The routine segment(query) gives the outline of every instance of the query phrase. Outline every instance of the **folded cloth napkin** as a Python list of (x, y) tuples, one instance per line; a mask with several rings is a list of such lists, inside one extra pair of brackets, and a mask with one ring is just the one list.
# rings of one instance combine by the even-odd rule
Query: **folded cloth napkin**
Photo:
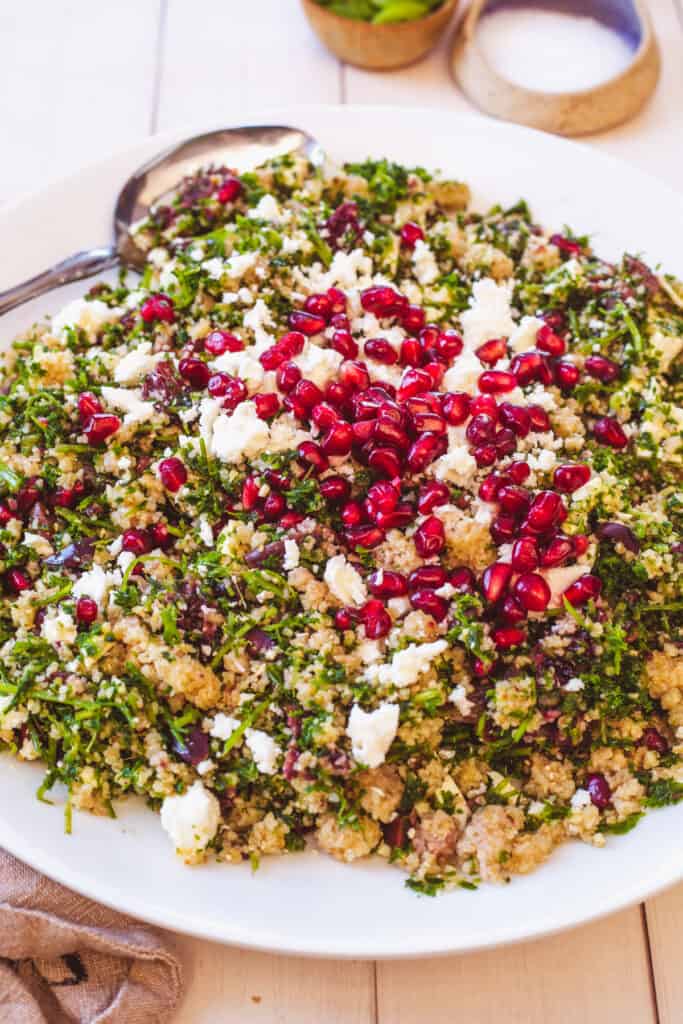
[(177, 956), (159, 933), (127, 916), (97, 904), (46, 878), (0, 849), (0, 1024), (166, 1024), (181, 995), (182, 973)]

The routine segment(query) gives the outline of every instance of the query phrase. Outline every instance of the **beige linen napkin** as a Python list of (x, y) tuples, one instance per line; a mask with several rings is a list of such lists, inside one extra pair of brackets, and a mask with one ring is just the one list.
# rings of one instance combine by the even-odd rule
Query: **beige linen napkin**
[(182, 974), (178, 959), (159, 933), (131, 918), (97, 904), (47, 879), (0, 849), (0, 1024), (167, 1024), (181, 993)]

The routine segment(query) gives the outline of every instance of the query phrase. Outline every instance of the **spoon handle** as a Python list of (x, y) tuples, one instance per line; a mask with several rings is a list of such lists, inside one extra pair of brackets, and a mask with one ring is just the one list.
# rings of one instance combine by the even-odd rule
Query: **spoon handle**
[(78, 253), (58, 263), (53, 267), (6, 291), (0, 291), (0, 315), (55, 288), (92, 276), (116, 265), (119, 260), (118, 251), (112, 246), (88, 250)]

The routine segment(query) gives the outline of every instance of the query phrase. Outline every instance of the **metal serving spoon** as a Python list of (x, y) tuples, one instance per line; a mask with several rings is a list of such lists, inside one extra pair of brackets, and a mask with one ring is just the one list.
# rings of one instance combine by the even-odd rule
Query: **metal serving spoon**
[(147, 216), (154, 205), (173, 193), (183, 177), (197, 171), (202, 166), (222, 164), (238, 171), (252, 169), (268, 159), (289, 154), (302, 154), (318, 167), (324, 160), (324, 152), (316, 139), (301, 130), (285, 126), (245, 126), (214, 131), (191, 138), (164, 151), (140, 167), (128, 180), (118, 195), (113, 216), (113, 241), (109, 246), (79, 252), (21, 284), (0, 293), (0, 315), (55, 288), (95, 275), (120, 263), (137, 270), (143, 270), (146, 256), (135, 244), (130, 232), (131, 226)]

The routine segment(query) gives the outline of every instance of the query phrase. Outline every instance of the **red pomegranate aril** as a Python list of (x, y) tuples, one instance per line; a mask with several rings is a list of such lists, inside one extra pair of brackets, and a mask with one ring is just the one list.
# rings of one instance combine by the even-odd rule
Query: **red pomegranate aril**
[(566, 319), (562, 311), (556, 310), (554, 311), (550, 311), (542, 314), (542, 318), (551, 329), (555, 331), (563, 330), (566, 325)]
[(348, 331), (350, 330), (350, 324), (348, 316), (344, 313), (335, 313), (330, 319), (330, 326), (337, 330)]
[(577, 558), (581, 557), (587, 550), (589, 545), (589, 538), (585, 535), (577, 534), (572, 537), (574, 548), (574, 553)]
[(416, 333), (424, 326), (426, 317), (422, 307), (415, 305), (408, 305), (400, 312), (399, 316), (401, 325), (407, 332)]
[(301, 333), (309, 337), (320, 333), (325, 329), (327, 320), (323, 317), (303, 311), (293, 311), (289, 316), (288, 321), (289, 325), (293, 330)]
[(487, 502), (491, 502), (495, 500), (500, 489), (510, 481), (507, 475), (498, 473), (494, 471), (488, 475), (482, 482), (478, 491), (478, 495), (480, 499)]
[(452, 570), (448, 578), (449, 584), (459, 593), (467, 593), (474, 594), (476, 590), (476, 580), (473, 572), (467, 566), (461, 566)]
[(234, 353), (244, 349), (244, 342), (240, 339), (226, 331), (219, 329), (213, 329), (204, 340), (204, 349), (211, 355), (216, 357), (228, 352)]
[(370, 599), (362, 608), (360, 614), (366, 636), (370, 639), (378, 639), (387, 635), (391, 629), (392, 623), (391, 617), (384, 607), (381, 601), (377, 599)]
[(493, 465), (496, 461), (498, 457), (498, 453), (496, 447), (491, 444), (478, 446), (474, 449), (473, 454), (478, 467), (483, 468)]
[(401, 472), (401, 460), (397, 452), (392, 448), (382, 446), (378, 447), (373, 446), (368, 455), (367, 463), (370, 467), (391, 479), (399, 476)]
[(227, 394), (230, 382), (236, 378), (232, 377), (228, 374), (222, 371), (218, 371), (210, 376), (207, 385), (207, 389), (213, 398), (223, 397)]
[(103, 408), (99, 399), (91, 392), (84, 392), (78, 395), (77, 403), (79, 413), (83, 422), (87, 422), (92, 416), (103, 413)]
[(666, 740), (658, 730), (653, 727), (649, 727), (645, 729), (641, 738), (641, 742), (647, 749), (656, 751), (661, 754), (667, 753), (669, 748)]
[(566, 345), (564, 339), (555, 333), (547, 322), (537, 330), (536, 344), (539, 349), (553, 356), (560, 356), (564, 354), (566, 350)]
[(365, 512), (362, 505), (356, 501), (349, 501), (344, 506), (341, 512), (341, 520), (346, 527), (351, 527), (359, 525), (366, 519)]
[(581, 254), (582, 248), (578, 242), (570, 239), (563, 235), (556, 233), (551, 235), (549, 240), (551, 244), (556, 246), (562, 253), (571, 256), (577, 256)]
[(232, 411), (242, 402), (248, 397), (248, 391), (245, 382), (239, 378), (232, 378), (228, 383), (225, 392), (222, 407), (228, 411)]
[(158, 467), (159, 476), (164, 487), (171, 492), (175, 493), (186, 483), (188, 476), (187, 470), (183, 462), (178, 457), (171, 457), (163, 459), (159, 464)]
[(355, 393), (350, 401), (355, 419), (373, 419), (377, 416), (380, 409), (384, 403), (390, 401), (389, 395), (383, 389), (376, 386), (373, 386)]
[(260, 486), (258, 481), (252, 476), (247, 476), (243, 482), (241, 492), (241, 501), (243, 506), (246, 511), (250, 511), (255, 508), (259, 501), (259, 494)]
[(444, 585), (448, 580), (448, 573), (439, 565), (425, 565), (414, 570), (409, 574), (407, 584), (410, 591), (422, 589), (438, 589)]
[(495, 338), (485, 342), (474, 351), (480, 360), (488, 365), (493, 366), (497, 361), (506, 356), (507, 352), (507, 347), (505, 339), (501, 338)]
[(514, 389), (517, 385), (517, 380), (513, 374), (503, 371), (489, 370), (482, 373), (478, 379), (478, 386), (480, 391), (486, 394), (500, 394), (508, 392)]
[(275, 344), (262, 352), (258, 358), (263, 368), (267, 371), (274, 371), (284, 362), (291, 357), (286, 349), (278, 344)]
[(314, 406), (320, 403), (324, 397), (322, 392), (318, 386), (310, 380), (303, 378), (295, 386), (292, 393), (293, 397), (308, 411), (312, 410)]
[(341, 419), (340, 413), (334, 406), (327, 402), (323, 401), (315, 405), (311, 411), (311, 419), (321, 430), (326, 430)]
[(508, 595), (504, 600), (501, 609), (501, 615), (507, 623), (514, 624), (525, 620), (527, 616), (527, 612), (513, 595)]
[(526, 462), (516, 461), (506, 467), (506, 471), (514, 483), (519, 484), (523, 484), (528, 478), (531, 471), (529, 466)]
[(371, 549), (376, 547), (384, 541), (385, 537), (384, 531), (375, 525), (365, 524), (361, 524), (347, 528), (344, 535), (347, 543), (350, 547), (360, 547)]
[(328, 468), (329, 464), (328, 460), (318, 444), (312, 441), (304, 441), (298, 446), (297, 453), (298, 462), (307, 468), (311, 468), (316, 475), (324, 471)]
[(418, 240), (424, 240), (424, 232), (420, 225), (412, 221), (408, 221), (401, 227), (400, 234), (401, 243), (405, 248), (414, 249)]
[(291, 392), (302, 377), (301, 369), (293, 362), (288, 360), (282, 363), (276, 370), (276, 382), (277, 386), (281, 392), (286, 393)]
[(262, 513), (263, 519), (267, 522), (274, 522), (280, 519), (286, 508), (286, 500), (282, 494), (275, 492), (271, 492), (265, 499), (262, 509)]
[(584, 365), (585, 371), (592, 377), (604, 383), (611, 383), (619, 377), (620, 371), (618, 364), (603, 356), (596, 355), (587, 357)]
[(529, 415), (531, 424), (531, 430), (535, 432), (547, 432), (550, 428), (550, 420), (546, 411), (540, 406), (532, 404), (526, 407)]
[(516, 436), (522, 438), (526, 437), (530, 431), (531, 427), (531, 418), (526, 408), (506, 402), (500, 404), (498, 411), (500, 422), (507, 428), (513, 431)]
[(117, 432), (121, 425), (121, 421), (119, 417), (113, 414), (102, 413), (93, 415), (85, 425), (84, 430), (88, 443), (93, 446), (101, 444), (108, 438)]
[(364, 310), (375, 314), (381, 317), (390, 315), (403, 305), (405, 304), (403, 297), (392, 288), (388, 286), (373, 286), (361, 292), (361, 305)]
[(556, 492), (546, 490), (538, 493), (533, 500), (526, 519), (527, 524), (535, 531), (541, 532), (551, 529), (559, 520), (560, 510), (563, 506), (562, 499)]
[(469, 395), (463, 392), (451, 392), (444, 395), (442, 401), (443, 414), (449, 424), (456, 426), (465, 422), (470, 413), (470, 409), (471, 399)]
[(421, 472), (433, 461), (447, 450), (448, 444), (447, 440), (439, 434), (425, 433), (414, 442), (408, 452), (406, 460), (411, 471), (415, 473)]
[(370, 386), (370, 378), (368, 370), (364, 362), (355, 360), (345, 360), (340, 366), (338, 375), (341, 382), (351, 392), (363, 391)]
[(327, 291), (326, 295), (330, 302), (332, 315), (341, 315), (345, 314), (347, 307), (347, 299), (345, 293), (338, 288), (334, 287), (330, 287)]
[(351, 485), (347, 479), (339, 475), (335, 475), (326, 478), (320, 482), (319, 487), (320, 492), (327, 502), (331, 504), (340, 504), (348, 499), (351, 491)]
[(531, 496), (528, 491), (524, 488), (514, 484), (505, 484), (499, 491), (497, 495), (497, 499), (502, 509), (518, 518), (524, 517), (527, 513), (529, 509), (531, 501)]
[(359, 352), (359, 347), (349, 331), (345, 329), (334, 330), (331, 342), (331, 347), (346, 359), (355, 359)]
[(347, 607), (339, 610), (335, 613), (335, 625), (337, 629), (344, 631), (349, 630), (353, 628), (358, 618), (358, 614), (355, 609)]
[(498, 545), (509, 543), (516, 535), (518, 531), (518, 521), (514, 516), (506, 513), (499, 513), (491, 522), (489, 529), (493, 541)]
[(376, 525), (383, 530), (404, 528), (412, 523), (415, 517), (415, 513), (413, 507), (405, 501), (396, 505), (394, 509), (386, 512), (378, 511), (374, 517)]
[(326, 385), (325, 392), (325, 400), (338, 407), (344, 406), (347, 402), (351, 394), (350, 389), (341, 382), (336, 380), (332, 380)]
[(242, 191), (242, 182), (235, 176), (230, 176), (225, 178), (217, 193), (217, 197), (219, 202), (224, 205), (228, 203), (233, 202), (238, 198)]
[(433, 381), (431, 375), (423, 369), (411, 367), (404, 371), (397, 394), (397, 400), (401, 403), (414, 396), (419, 395), (432, 390), (433, 386)]
[(512, 627), (505, 627), (493, 631), (492, 638), (496, 647), (503, 649), (518, 646), (524, 642), (526, 638), (526, 634), (523, 630)]
[(151, 546), (150, 539), (146, 531), (140, 529), (132, 528), (125, 531), (122, 536), (121, 541), (122, 550), (133, 554), (137, 557), (147, 554), (151, 551)]
[(180, 360), (178, 367), (179, 372), (182, 377), (189, 382), (194, 389), (202, 389), (206, 387), (211, 376), (211, 371), (207, 364), (201, 360), (193, 357), (187, 357)]
[(534, 350), (517, 354), (513, 359), (510, 368), (520, 386), (525, 386), (535, 382), (543, 384), (550, 384), (553, 378), (551, 366), (545, 356)]
[(558, 535), (549, 542), (542, 552), (540, 558), (540, 565), (545, 568), (557, 567), (563, 564), (571, 557), (575, 554), (575, 547), (573, 539), (562, 535)]
[(373, 418), (355, 422), (352, 426), (354, 437), (354, 443), (359, 444), (364, 444), (369, 441), (373, 434), (376, 422)]
[(412, 607), (429, 615), (438, 622), (442, 621), (447, 617), (449, 605), (446, 599), (436, 594), (434, 590), (426, 589), (421, 589), (413, 592), (410, 596), (410, 600)]
[(394, 365), (398, 360), (398, 354), (392, 346), (386, 339), (380, 338), (374, 338), (366, 341), (364, 345), (364, 353), (366, 357), (371, 359), (384, 365)]
[(537, 568), (539, 564), (539, 554), (537, 542), (534, 538), (528, 537), (523, 537), (516, 540), (513, 545), (511, 555), (511, 567), (517, 572), (531, 572)]
[(621, 425), (614, 417), (604, 417), (597, 420), (593, 427), (593, 433), (596, 439), (600, 444), (609, 446), (618, 449), (625, 448), (628, 444), (628, 438)]
[(432, 387), (439, 388), (445, 374), (446, 367), (441, 362), (431, 361), (423, 364), (422, 371), (430, 375), (432, 383)]
[(97, 603), (92, 598), (86, 597), (82, 597), (76, 602), (75, 613), (77, 621), (85, 625), (90, 625), (97, 619), (99, 611)]
[(446, 504), (450, 501), (450, 490), (446, 484), (438, 481), (429, 481), (422, 484), (420, 488), (417, 505), (418, 512), (423, 515), (427, 515), (440, 506)]
[(451, 329), (445, 329), (439, 333), (433, 346), (439, 354), (449, 362), (456, 357), (462, 352), (464, 343), (462, 337), (455, 331)]
[(599, 578), (591, 574), (587, 574), (582, 576), (568, 587), (564, 592), (563, 596), (572, 606), (579, 606), (585, 604), (590, 600), (598, 597), (602, 589), (602, 583)]
[(482, 590), (485, 597), (490, 603), (496, 603), (504, 594), (507, 590), (512, 572), (512, 568), (510, 564), (502, 562), (495, 562), (484, 571), (482, 578)]
[(509, 428), (503, 428), (497, 431), (493, 439), (493, 444), (496, 450), (498, 459), (511, 454), (516, 450), (517, 446), (516, 435)]
[(285, 333), (278, 341), (277, 346), (285, 355), (285, 359), (291, 359), (300, 354), (303, 350), (306, 343), (306, 338), (302, 332), (294, 330)]
[(572, 493), (577, 490), (586, 483), (590, 479), (591, 473), (590, 467), (585, 464), (564, 464), (556, 468), (553, 475), (553, 486), (559, 491), (563, 493)]
[(385, 512), (392, 511), (397, 505), (400, 499), (400, 495), (399, 491), (393, 484), (388, 481), (380, 481), (375, 483), (368, 489), (367, 496), (367, 500), (373, 511), (380, 511)]
[(554, 379), (558, 386), (563, 390), (570, 390), (574, 388), (580, 379), (580, 369), (574, 364), (564, 360), (560, 360), (554, 364)]
[(255, 404), (257, 416), (261, 419), (266, 420), (271, 418), (277, 414), (280, 408), (280, 403), (276, 393), (267, 393), (265, 394), (255, 395), (253, 400)]
[(7, 572), (5, 579), (10, 590), (16, 593), (18, 593), (31, 588), (31, 581), (25, 573), (18, 569), (12, 569)]
[(443, 523), (437, 516), (429, 516), (417, 529), (413, 538), (418, 553), (423, 559), (431, 558), (439, 554), (445, 546), (445, 532)]
[(402, 342), (400, 350), (399, 359), (400, 364), (404, 366), (419, 367), (421, 364), (423, 356), (423, 350), (418, 340), (414, 338), (407, 338)]
[(321, 447), (326, 456), (343, 456), (349, 454), (354, 440), (354, 436), (352, 428), (350, 424), (343, 420), (337, 420), (328, 430), (322, 439), (321, 443)]
[(367, 580), (367, 585), (369, 590), (374, 596), (389, 598), (404, 596), (408, 593), (408, 584), (406, 578), (403, 574), (397, 572), (381, 570), (370, 575)]
[(291, 486), (291, 478), (283, 473), (281, 472), (270, 469), (266, 469), (264, 475), (266, 482), (274, 489), (278, 491), (283, 491), (288, 490)]
[(599, 810), (603, 810), (610, 804), (612, 797), (611, 789), (605, 777), (602, 773), (590, 773), (586, 778), (585, 787), (588, 792), (592, 802)]
[(474, 445), (483, 445), (491, 441), (495, 434), (495, 421), (491, 416), (485, 413), (479, 413), (473, 417), (466, 429), (466, 437), (469, 442)]
[(158, 293), (149, 297), (142, 302), (140, 309), (140, 313), (142, 318), (145, 323), (149, 323), (157, 321), (171, 323), (175, 321), (175, 315), (173, 303), (169, 297), (162, 293)]
[(528, 611), (535, 612), (540, 612), (545, 610), (550, 602), (551, 592), (549, 585), (543, 577), (536, 573), (531, 572), (520, 575), (515, 582), (513, 588), (514, 595), (522, 607)]
[(308, 313), (328, 321), (332, 315), (332, 303), (328, 294), (314, 294), (307, 297), (304, 303), (304, 310)]
[(471, 399), (469, 411), (471, 416), (484, 415), (490, 416), (494, 423), (498, 422), (499, 411), (499, 407), (494, 396), (484, 394), (480, 394), (475, 396)]
[(413, 415), (412, 420), (412, 424), (415, 432), (419, 434), (427, 432), (444, 435), (447, 433), (447, 424), (445, 419), (431, 412), (429, 413), (418, 413)]

